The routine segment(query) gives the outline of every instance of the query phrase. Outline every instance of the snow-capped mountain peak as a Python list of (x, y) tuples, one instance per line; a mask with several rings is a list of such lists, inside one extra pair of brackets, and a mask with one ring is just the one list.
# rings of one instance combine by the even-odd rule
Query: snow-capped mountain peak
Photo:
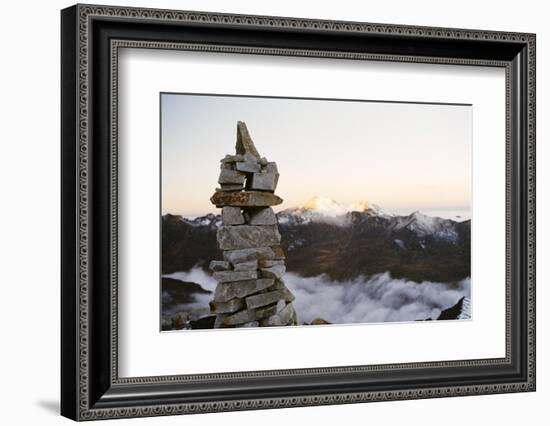
[(371, 208), (374, 206), (379, 207), (373, 204), (372, 204), (368, 201), (363, 201), (355, 202), (349, 205), (348, 211), (355, 211), (362, 212), (367, 210)]
[(208, 214), (190, 219), (191, 218), (181, 218), (181, 220), (187, 223), (192, 226), (196, 227), (205, 226), (210, 226), (219, 227), (221, 224), (221, 216), (212, 214), (213, 213), (208, 213)]
[(314, 196), (310, 199), (303, 205), (302, 209), (308, 212), (316, 213), (321, 214), (325, 216), (332, 217), (336, 217), (347, 213), (347, 209), (333, 200), (327, 197)]
[(306, 224), (312, 222), (324, 222), (339, 225), (349, 225), (351, 218), (350, 213), (355, 212), (366, 213), (370, 216), (380, 216), (389, 217), (394, 215), (385, 212), (378, 206), (367, 201), (363, 201), (352, 203), (347, 205), (341, 204), (334, 200), (328, 197), (318, 196), (314, 196), (307, 201), (303, 206), (284, 210), (278, 214), (279, 223)]
[(397, 230), (406, 228), (414, 232), (420, 236), (433, 235), (445, 240), (457, 241), (458, 235), (452, 221), (436, 217), (429, 216), (417, 211), (416, 211), (407, 216), (400, 218), (394, 229)]
[(349, 213), (354, 212), (367, 213), (371, 216), (376, 216), (391, 217), (394, 215), (385, 211), (377, 205), (365, 200), (345, 205), (338, 202), (328, 197), (318, 196), (314, 196), (307, 201), (302, 207), (290, 208), (281, 212), (282, 216), (289, 215), (298, 216), (302, 218), (301, 222), (306, 223), (310, 221), (318, 221), (339, 222), (343, 223), (348, 221), (349, 217)]
[(351, 212), (364, 212), (369, 211), (376, 214), (391, 216), (392, 214), (387, 213), (379, 206), (366, 200), (352, 203), (348, 205), (343, 205), (328, 197), (314, 196), (305, 203), (302, 207), (303, 210), (312, 211), (323, 214), (326, 216), (333, 217), (339, 216)]
[(372, 216), (393, 217), (393, 213), (389, 213), (376, 204), (372, 203), (368, 201), (361, 201), (350, 204), (347, 208), (348, 212), (364, 212), (368, 213)]
[(330, 224), (340, 226), (348, 226), (357, 221), (374, 219), (387, 221), (388, 229), (395, 233), (403, 230), (408, 230), (420, 237), (432, 236), (436, 238), (454, 242), (458, 241), (458, 235), (454, 221), (437, 217), (433, 217), (417, 211), (405, 216), (396, 215), (385, 211), (377, 205), (366, 201), (357, 202), (347, 205), (340, 204), (331, 198), (316, 196), (308, 200), (302, 207), (285, 209), (277, 214), (279, 224), (287, 226), (298, 225), (305, 225), (313, 222)]

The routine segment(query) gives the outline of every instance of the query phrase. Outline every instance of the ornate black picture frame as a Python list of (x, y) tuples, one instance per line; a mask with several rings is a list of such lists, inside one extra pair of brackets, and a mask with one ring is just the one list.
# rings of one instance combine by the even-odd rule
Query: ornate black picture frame
[[(61, 12), (62, 86), (62, 236), (61, 330), (62, 334), (61, 414), (75, 420), (84, 420), (255, 409), (529, 391), (535, 391), (535, 34), (300, 19), (86, 5), (76, 5)], [(194, 375), (124, 378), (118, 377), (117, 329), (117, 53), (119, 48), (177, 49), (289, 56), (503, 67), (506, 71), (506, 287), (506, 354), (505, 358), (419, 363), (352, 366)]]

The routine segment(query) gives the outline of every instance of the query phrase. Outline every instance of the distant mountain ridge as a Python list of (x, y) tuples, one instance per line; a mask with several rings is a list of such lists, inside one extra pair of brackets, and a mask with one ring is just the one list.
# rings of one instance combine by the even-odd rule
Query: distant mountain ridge
[(357, 215), (364, 217), (380, 217), (389, 221), (389, 225), (394, 232), (403, 229), (408, 229), (416, 233), (420, 236), (430, 236), (455, 241), (458, 237), (453, 224), (460, 223), (449, 219), (429, 216), (418, 211), (405, 216), (401, 216), (387, 212), (377, 205), (366, 202), (355, 203), (346, 207), (338, 204), (332, 200), (322, 197), (314, 197), (302, 207), (285, 209), (277, 214), (279, 224), (303, 225), (312, 222), (320, 222), (336, 224), (344, 226), (351, 225)]
[(365, 201), (354, 203), (346, 206), (340, 204), (330, 198), (315, 196), (306, 202), (303, 206), (285, 209), (277, 214), (280, 225), (290, 223), (297, 224), (306, 224), (312, 222), (320, 222), (331, 223), (341, 225), (348, 225), (350, 222), (350, 213), (355, 212), (361, 212), (369, 215), (376, 216), (391, 217), (393, 215), (384, 211), (378, 206)]
[[(386, 212), (377, 205), (364, 202), (343, 206), (326, 197), (314, 197), (301, 207), (283, 210), (277, 214), (283, 247), (287, 256), (287, 270), (305, 276), (313, 276), (324, 273), (335, 279), (346, 279), (388, 271), (396, 278), (405, 278), (420, 282), (424, 280), (446, 282), (456, 282), (470, 275), (470, 219), (462, 222), (430, 216), (417, 212), (402, 216)], [(205, 267), (211, 259), (220, 258), (221, 254), (216, 245), (216, 228), (221, 225), (221, 217), (212, 213), (192, 219), (171, 215), (162, 216), (162, 265), (163, 273), (187, 270), (195, 266)]]

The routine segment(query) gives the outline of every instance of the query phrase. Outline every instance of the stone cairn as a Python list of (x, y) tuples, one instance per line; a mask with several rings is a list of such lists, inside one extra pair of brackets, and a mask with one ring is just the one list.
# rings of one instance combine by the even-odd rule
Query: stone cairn
[(236, 155), (227, 155), (221, 161), (221, 170), (218, 182), (220, 186), (211, 198), (211, 202), (222, 210), (222, 224), (217, 231), (217, 240), (219, 248), (223, 251), (223, 261), (214, 260), (209, 264), (214, 277), (218, 282), (213, 299), (210, 303), (210, 309), (216, 316), (214, 328), (297, 325), (297, 317), (292, 303), (294, 296), (286, 287), (282, 279), (285, 269), (284, 254), (280, 244), (281, 237), (278, 229), (276, 216), (271, 206), (280, 204), (283, 200), (274, 193), (278, 181), (279, 175), (276, 163), (268, 161), (260, 156), (249, 134), (245, 123), (238, 121), (237, 129)]

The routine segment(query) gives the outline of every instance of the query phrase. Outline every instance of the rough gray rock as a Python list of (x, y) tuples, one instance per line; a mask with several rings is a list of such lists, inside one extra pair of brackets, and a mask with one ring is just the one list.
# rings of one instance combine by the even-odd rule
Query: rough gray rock
[(255, 173), (253, 174), (249, 184), (247, 182), (248, 189), (253, 190), (274, 192), (276, 188), (279, 176), (279, 173)]
[(273, 258), (275, 260), (283, 260), (286, 258), (283, 249), (281, 248), (282, 247), (278, 245), (276, 246), (271, 246), (272, 250), (274, 251), (275, 255)]
[(221, 283), (217, 285), (214, 295), (214, 301), (225, 302), (235, 298), (242, 298), (269, 288), (274, 285), (274, 279), (262, 278), (261, 279)]
[(281, 279), (286, 270), (284, 262), (285, 257), (280, 245), (281, 236), (278, 230), (277, 218), (271, 206), (282, 204), (282, 199), (274, 194), (279, 178), (277, 165), (260, 156), (244, 123), (239, 121), (237, 127), (236, 156), (229, 155), (221, 160), (219, 181), (220, 185), (210, 199), (213, 204), (222, 208), (222, 225), (217, 228), (217, 246), (223, 251), (224, 261), (212, 261), (213, 276), (218, 282), (213, 299), (210, 303), (211, 310), (209, 320), (216, 328), (288, 325), (297, 323), (296, 314), (291, 302), (295, 299)]
[(222, 328), (226, 326), (223, 323), (223, 318), (228, 315), (218, 314), (217, 313), (214, 325), (214, 328)]
[(255, 310), (243, 310), (238, 312), (231, 315), (226, 316), (222, 318), (222, 324), (225, 326), (237, 326), (242, 324), (251, 322), (255, 321), (259, 319), (256, 314)]
[(220, 283), (239, 281), (254, 279), (258, 278), (257, 271), (224, 271), (214, 272), (213, 275), (214, 279)]
[(214, 272), (219, 271), (223, 271), (231, 269), (231, 265), (229, 261), (224, 261), (212, 260), (209, 265), (209, 269)]
[(253, 271), (257, 270), (258, 266), (258, 261), (256, 260), (252, 260), (250, 261), (239, 263), (235, 263), (233, 266), (234, 270), (237, 271), (253, 270)]
[(237, 162), (236, 165), (236, 170), (247, 173), (251, 173), (260, 172), (260, 164), (258, 163), (247, 162), (249, 161), (245, 162)]
[(254, 154), (249, 153), (245, 153), (243, 156), (243, 162), (256, 163), (260, 163), (261, 159), (258, 158), (253, 155)]
[(217, 239), (220, 250), (231, 250), (247, 248), (256, 248), (275, 245), (279, 245), (281, 237), (276, 225), (258, 226), (240, 225), (242, 226), (220, 226), (217, 231)]
[(222, 221), (224, 225), (240, 225), (245, 223), (245, 219), (239, 207), (228, 207), (222, 207)]
[(292, 310), (294, 310), (290, 324), (291, 325), (298, 325), (298, 319), (297, 314), (295, 309)]
[(274, 162), (267, 162), (266, 164), (265, 171), (268, 173), (273, 173), (278, 174), (278, 168), (276, 163)]
[(215, 189), (216, 192), (231, 192), (240, 191), (244, 188), (243, 187), (242, 185), (234, 184), (220, 184), (220, 187)]
[(242, 328), (257, 327), (260, 325), (259, 321), (252, 321), (242, 324), (241, 324), (234, 326), (237, 328)]
[(215, 301), (215, 300), (210, 302), (210, 308), (212, 313), (220, 314), (221, 313), (232, 313), (244, 308), (245, 302), (244, 304), (243, 299), (238, 298), (234, 298), (225, 302)]
[(229, 206), (242, 207), (266, 207), (281, 204), (283, 200), (279, 197), (270, 192), (254, 191), (247, 191), (238, 192), (218, 191), (214, 193), (210, 199), (211, 203), (219, 207)]
[(280, 302), (255, 309), (242, 310), (233, 314), (227, 315), (220, 315), (219, 322), (219, 326), (235, 326), (259, 320), (274, 315), (284, 307), (284, 301), (278, 301)]
[(220, 321), (223, 326), (233, 326), (242, 324), (254, 321), (258, 319), (254, 310), (243, 310), (238, 312), (231, 315), (222, 316)]
[(331, 324), (331, 323), (322, 318), (315, 318), (314, 321), (313, 319), (309, 325), (326, 325)]
[(221, 160), (219, 160), (223, 163), (233, 163), (239, 161), (243, 161), (243, 156), (239, 154), (235, 155), (227, 155)]
[(218, 183), (223, 184), (244, 184), (245, 179), (246, 175), (240, 172), (228, 169), (222, 169), (219, 176)]
[(286, 268), (284, 264), (278, 264), (267, 268), (260, 268), (261, 273), (262, 277), (271, 278), (275, 278), (279, 279), (283, 276), (286, 271)]
[(277, 219), (275, 214), (272, 208), (268, 207), (264, 208), (259, 208), (247, 209), (244, 215), (246, 219), (246, 223), (250, 225), (273, 225), (277, 224)]
[(239, 263), (246, 262), (250, 260), (267, 260), (282, 259), (284, 258), (284, 254), (280, 246), (273, 246), (269, 247), (264, 247), (241, 249), (232, 250), (228, 250), (223, 252), (224, 259), (234, 264)]
[(237, 133), (236, 150), (237, 154), (243, 155), (248, 153), (252, 155), (258, 159), (261, 157), (256, 148), (248, 131), (246, 124), (242, 121), (238, 121), (237, 126)]
[(261, 326), (283, 326), (287, 325), (292, 322), (293, 318), (295, 315), (295, 311), (291, 303), (288, 304), (276, 314), (261, 320)]
[(263, 268), (269, 268), (278, 265), (284, 265), (284, 261), (282, 260), (259, 260), (258, 263), (258, 267)]
[(177, 329), (179, 329), (184, 328), (184, 327), (189, 320), (189, 314), (186, 312), (177, 312), (172, 318), (172, 326)]
[(288, 294), (283, 290), (277, 290), (255, 295), (249, 296), (245, 299), (247, 308), (252, 309), (264, 306), (269, 305), (276, 302), (285, 300), (288, 298)]
[(273, 284), (273, 289), (286, 289), (286, 285), (285, 285), (283, 280), (281, 279), (275, 279), (274, 286)]

